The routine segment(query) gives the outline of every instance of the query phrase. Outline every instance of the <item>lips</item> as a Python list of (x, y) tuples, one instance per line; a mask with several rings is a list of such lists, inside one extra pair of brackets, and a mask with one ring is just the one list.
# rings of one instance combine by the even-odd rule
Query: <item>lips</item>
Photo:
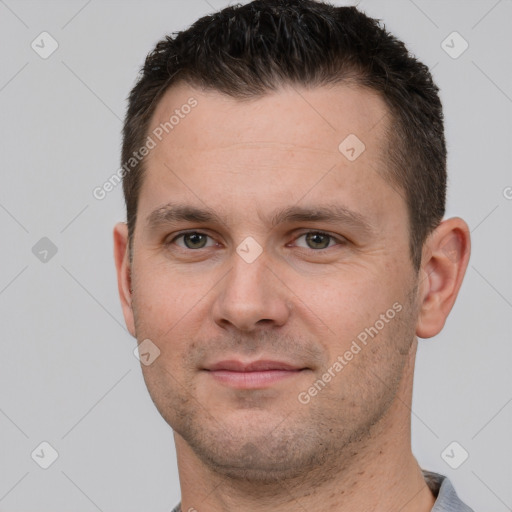
[(263, 389), (285, 379), (300, 375), (304, 371), (309, 369), (281, 361), (263, 360), (255, 361), (244, 363), (237, 360), (225, 360), (210, 365), (205, 369), (209, 375), (213, 377), (215, 381), (227, 386), (238, 389)]
[(206, 369), (210, 371), (217, 371), (222, 370), (238, 372), (256, 372), (273, 370), (292, 371), (300, 370), (305, 368), (279, 361), (263, 360), (246, 363), (235, 360), (227, 360), (225, 361), (221, 361), (208, 366)]

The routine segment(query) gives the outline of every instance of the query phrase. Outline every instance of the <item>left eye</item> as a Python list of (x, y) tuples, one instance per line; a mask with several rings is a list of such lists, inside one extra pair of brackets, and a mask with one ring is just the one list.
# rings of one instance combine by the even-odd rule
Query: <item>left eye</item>
[(325, 249), (329, 247), (331, 242), (336, 240), (333, 236), (322, 232), (309, 232), (302, 235), (295, 239), (295, 243), (299, 239), (304, 238), (307, 245), (306, 248), (312, 249), (314, 250)]

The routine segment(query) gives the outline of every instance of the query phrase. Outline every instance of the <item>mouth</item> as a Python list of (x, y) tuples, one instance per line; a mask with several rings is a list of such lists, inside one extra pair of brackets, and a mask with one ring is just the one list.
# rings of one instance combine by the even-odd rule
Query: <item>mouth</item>
[(238, 389), (259, 389), (267, 387), (277, 382), (299, 376), (310, 369), (283, 362), (265, 360), (246, 363), (234, 360), (217, 362), (204, 369), (214, 380), (222, 384)]

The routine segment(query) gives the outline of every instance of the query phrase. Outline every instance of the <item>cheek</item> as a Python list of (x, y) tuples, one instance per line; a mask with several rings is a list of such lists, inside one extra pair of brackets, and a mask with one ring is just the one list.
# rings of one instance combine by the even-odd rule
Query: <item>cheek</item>
[[(349, 342), (362, 330), (370, 326), (397, 301), (401, 302), (404, 286), (396, 264), (386, 258), (377, 265), (354, 263), (333, 266), (328, 273), (317, 271), (315, 275), (298, 272), (290, 266), (281, 267), (279, 273), (283, 282), (282, 289), (278, 290), (281, 298), (294, 305), (288, 327), (292, 330), (303, 326), (323, 344), (322, 340), (333, 340), (325, 343), (325, 349), (333, 342), (338, 345)], [(222, 289), (222, 270), (191, 265), (187, 270), (174, 268), (169, 262), (155, 256), (140, 259), (134, 267), (134, 301), (137, 311), (138, 335), (161, 340), (186, 336), (190, 341), (201, 327), (211, 331), (211, 312), (215, 301)]]
[(143, 268), (141, 264), (134, 272), (135, 277), (133, 290), (134, 304), (137, 314), (138, 331), (143, 330), (145, 336), (159, 338), (165, 336), (179, 322), (186, 322), (195, 311), (201, 307), (201, 298), (207, 293), (207, 286), (200, 279), (183, 276), (161, 264), (146, 264)]
[(341, 274), (321, 283), (317, 281), (308, 285), (308, 294), (305, 286), (300, 296), (304, 303), (303, 307), (312, 311), (327, 325), (332, 336), (336, 336), (340, 340), (349, 341), (366, 327), (374, 324), (381, 314), (386, 312), (396, 301), (400, 301), (400, 289), (396, 282), (391, 284), (385, 282), (377, 277), (359, 274), (355, 279), (352, 272), (352, 277), (346, 278)]

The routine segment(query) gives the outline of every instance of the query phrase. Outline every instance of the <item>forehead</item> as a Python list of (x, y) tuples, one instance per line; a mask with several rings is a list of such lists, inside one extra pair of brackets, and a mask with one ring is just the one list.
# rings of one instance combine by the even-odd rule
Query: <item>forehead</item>
[[(291, 85), (250, 100), (239, 100), (215, 91), (204, 91), (181, 83), (168, 90), (157, 106), (151, 121), (148, 134), (156, 143), (146, 159), (146, 168), (138, 209), (147, 210), (164, 205), (178, 196), (182, 199), (186, 196), (195, 206), (207, 206), (228, 214), (227, 205), (241, 209), (248, 215), (251, 206), (267, 211), (276, 207), (276, 201), (285, 206), (307, 200), (330, 203), (343, 200), (343, 205), (356, 210), (365, 209), (376, 218), (383, 215), (383, 208), (392, 201), (402, 201), (385, 178), (386, 170), (386, 139), (384, 135), (389, 121), (385, 103), (376, 92), (356, 86), (340, 85), (307, 89)], [(400, 204), (400, 213), (406, 212)]]
[[(204, 150), (248, 142), (252, 143), (260, 141), (298, 145), (331, 152), (338, 149), (338, 145), (348, 134), (357, 134), (361, 140), (374, 144), (382, 139), (388, 120), (388, 110), (383, 100), (376, 91), (353, 84), (342, 84), (305, 89), (298, 86), (286, 85), (276, 91), (271, 91), (261, 96), (245, 99), (234, 98), (216, 91), (196, 89), (181, 82), (168, 90), (158, 104), (150, 124), (150, 130), (161, 128), (163, 138), (169, 143), (184, 148), (198, 142)], [(193, 131), (198, 138), (190, 138)]]

